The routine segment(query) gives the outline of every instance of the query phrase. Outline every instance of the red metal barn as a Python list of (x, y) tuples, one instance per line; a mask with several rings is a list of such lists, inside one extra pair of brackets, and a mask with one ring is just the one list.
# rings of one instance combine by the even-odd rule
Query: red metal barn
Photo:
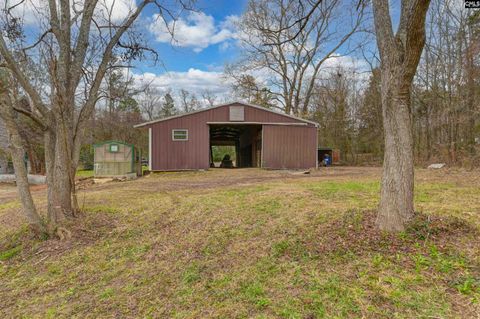
[(203, 109), (189, 113), (144, 123), (134, 126), (137, 128), (144, 127), (149, 129), (149, 168), (153, 171), (168, 171), (202, 169), (209, 169), (212, 164), (211, 147), (223, 145), (235, 146), (236, 159), (236, 167), (258, 167), (274, 169), (304, 169), (317, 167), (317, 123), (277, 112), (259, 106), (236, 102)]

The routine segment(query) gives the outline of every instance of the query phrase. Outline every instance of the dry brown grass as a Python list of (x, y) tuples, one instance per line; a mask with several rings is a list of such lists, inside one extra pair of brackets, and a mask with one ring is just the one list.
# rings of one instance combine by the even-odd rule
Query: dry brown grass
[[(23, 223), (13, 187), (0, 186), (0, 229), (5, 235), (0, 237), (0, 296), (2, 317), (73, 317), (228, 318), (474, 318), (479, 316), (480, 245), (478, 236), (480, 228), (480, 172), (444, 170), (438, 171), (419, 170), (417, 174), (416, 207), (419, 213), (406, 232), (396, 235), (382, 234), (374, 228), (375, 209), (378, 199), (380, 169), (375, 168), (328, 168), (306, 175), (297, 175), (282, 171), (265, 171), (253, 169), (158, 174), (134, 181), (93, 186), (80, 193), (86, 214), (70, 227), (74, 237), (68, 241), (33, 241), (20, 230)], [(44, 190), (36, 189), (34, 195), (41, 208), (45, 205)]]

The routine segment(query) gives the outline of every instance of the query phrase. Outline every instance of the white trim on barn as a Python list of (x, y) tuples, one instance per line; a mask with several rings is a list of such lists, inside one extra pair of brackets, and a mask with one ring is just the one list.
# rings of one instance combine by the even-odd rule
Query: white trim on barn
[(263, 168), (263, 159), (264, 155), (263, 157), (264, 151), (264, 131), (265, 125), (262, 125), (261, 134), (261, 146), (260, 163), (260, 168)]
[(209, 125), (257, 125), (265, 125), (263, 124), (282, 126), (306, 126), (309, 124), (305, 123), (279, 123), (271, 122), (273, 123), (267, 122), (269, 123), (261, 122), (205, 122)]
[(150, 127), (148, 128), (149, 136), (149, 142), (148, 146), (149, 152), (149, 159), (148, 163), (149, 171), (152, 171), (152, 128)]

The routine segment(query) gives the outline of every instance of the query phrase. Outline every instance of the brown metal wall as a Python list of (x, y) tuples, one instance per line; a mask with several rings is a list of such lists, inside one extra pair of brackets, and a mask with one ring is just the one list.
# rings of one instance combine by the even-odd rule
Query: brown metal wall
[[(165, 121), (155, 123), (150, 126), (152, 129), (152, 170), (172, 170), (195, 169), (209, 169), (209, 127), (207, 122), (229, 122), (229, 105), (226, 106), (215, 108), (201, 112), (191, 114)], [(265, 111), (241, 104), (237, 104), (245, 106), (245, 122), (288, 123), (305, 123), (295, 119)], [(188, 129), (188, 141), (172, 141), (172, 129)], [(290, 126), (278, 126), (279, 128), (286, 129), (291, 128)], [(316, 128), (312, 126), (316, 135)]]
[[(173, 119), (169, 121), (155, 123), (152, 127), (152, 170), (171, 170), (194, 169), (205, 169), (209, 168), (209, 131), (206, 119), (207, 114), (198, 113), (196, 117), (191, 116)], [(188, 141), (172, 141), (172, 129), (188, 129)]]
[(262, 160), (264, 168), (281, 169), (302, 169), (315, 168), (317, 164), (317, 128), (312, 126), (290, 126), (268, 125), (263, 125), (263, 155)]

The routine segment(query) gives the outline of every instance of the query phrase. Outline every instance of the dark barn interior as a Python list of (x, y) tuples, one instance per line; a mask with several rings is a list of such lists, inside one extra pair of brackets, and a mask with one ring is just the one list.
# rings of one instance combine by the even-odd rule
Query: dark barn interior
[(319, 147), (317, 151), (318, 153), (318, 162), (321, 163), (322, 163), (323, 160), (326, 154), (328, 154), (332, 159), (333, 157), (333, 150), (332, 148), (328, 148), (322, 147), (324, 148)]
[(239, 168), (250, 167), (261, 167), (262, 129), (262, 125), (226, 124), (210, 124), (210, 166), (214, 167), (212, 151), (212, 146), (234, 146), (236, 158), (235, 167)]

